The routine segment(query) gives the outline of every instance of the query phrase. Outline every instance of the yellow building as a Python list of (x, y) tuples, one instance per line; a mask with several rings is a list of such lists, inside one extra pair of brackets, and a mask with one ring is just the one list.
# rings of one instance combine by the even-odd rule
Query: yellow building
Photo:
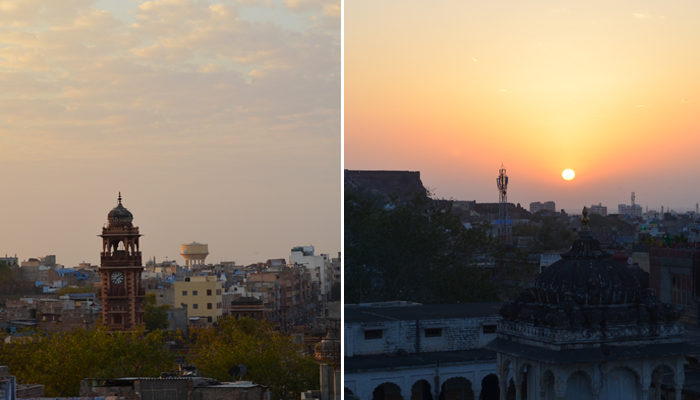
[(175, 307), (182, 307), (186, 308), (187, 312), (188, 321), (193, 322), (198, 320), (205, 323), (214, 323), (223, 315), (222, 289), (222, 283), (218, 281), (216, 276), (195, 276), (187, 278), (185, 281), (178, 281), (174, 283), (174, 287)]

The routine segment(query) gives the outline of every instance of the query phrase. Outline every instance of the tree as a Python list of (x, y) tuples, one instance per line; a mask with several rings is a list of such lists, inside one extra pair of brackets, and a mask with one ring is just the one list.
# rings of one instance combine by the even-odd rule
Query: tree
[(301, 347), (292, 341), (291, 337), (273, 331), (272, 325), (266, 322), (245, 318), (241, 319), (225, 318), (220, 320), (218, 328), (203, 328), (195, 331), (193, 349), (194, 358), (190, 361), (199, 369), (201, 375), (228, 382), (233, 377), (228, 373), (232, 367), (242, 364), (247, 368), (244, 379), (268, 386), (276, 399), (299, 398), (301, 392), (318, 386), (318, 366), (312, 358), (303, 354)]
[(345, 209), (345, 303), (394, 300), (409, 300), (428, 303), (455, 303), (473, 301), (487, 301), (496, 299), (495, 287), (490, 281), (488, 272), (474, 267), (474, 254), (493, 246), (483, 226), (468, 230), (462, 225), (460, 217), (451, 211), (451, 202), (432, 200), (426, 197), (417, 197), (411, 202), (385, 203), (385, 200), (360, 191), (346, 190)]
[(147, 293), (143, 302), (143, 308), (144, 312), (143, 316), (143, 320), (147, 331), (151, 331), (159, 329), (161, 330), (165, 330), (169, 327), (168, 314), (169, 307), (167, 304), (159, 306), (157, 304), (156, 298), (154, 293)]
[(162, 372), (174, 369), (173, 355), (167, 347), (164, 335), (161, 331), (146, 333), (142, 330), (123, 332), (111, 332), (101, 328), (88, 330), (78, 329), (72, 331), (49, 334), (36, 333), (13, 342), (0, 344), (0, 359), (9, 366), (11, 371), (23, 383), (36, 383), (45, 385), (46, 396), (75, 396), (79, 394), (80, 381), (84, 378), (115, 378), (127, 376), (157, 376)]

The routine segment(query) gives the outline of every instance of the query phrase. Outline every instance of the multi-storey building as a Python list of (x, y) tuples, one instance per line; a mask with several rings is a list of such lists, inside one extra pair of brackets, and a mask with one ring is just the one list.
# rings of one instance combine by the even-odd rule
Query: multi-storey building
[(302, 266), (310, 273), (312, 281), (318, 283), (320, 292), (319, 299), (321, 301), (327, 300), (328, 295), (330, 292), (333, 279), (333, 269), (331, 265), (331, 260), (327, 254), (315, 255), (315, 250), (313, 246), (298, 246), (291, 249), (290, 264)]
[(530, 212), (534, 214), (535, 213), (543, 211), (551, 212), (555, 212), (556, 211), (555, 202), (553, 201), (548, 201), (544, 202), (534, 202), (530, 203)]
[(603, 216), (607, 216), (607, 207), (602, 205), (602, 203), (597, 204), (599, 205), (591, 205), (589, 210), (590, 214), (595, 214)]
[(499, 303), (421, 305), (416, 303), (394, 302), (388, 303), (345, 305), (344, 336), (345, 345), (344, 378), (346, 399), (350, 395), (362, 400), (381, 399), (446, 399), (453, 398), (498, 399), (499, 391), (496, 373), (496, 353), (483, 347), (496, 337)]
[(186, 278), (184, 281), (178, 281), (174, 283), (174, 299), (175, 307), (184, 307), (187, 311), (187, 317), (190, 322), (201, 321), (208, 323), (216, 322), (223, 314), (222, 283), (216, 276), (194, 276)]

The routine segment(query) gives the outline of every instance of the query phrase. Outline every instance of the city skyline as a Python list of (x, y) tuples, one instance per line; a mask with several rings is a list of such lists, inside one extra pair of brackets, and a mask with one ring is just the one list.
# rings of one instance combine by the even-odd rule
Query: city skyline
[(154, 1), (76, 0), (54, 4), (33, 0), (0, 3), (0, 81), (4, 87), (0, 100), (0, 180), (5, 188), (0, 207), (3, 211), (3, 228), (0, 232), (0, 256), (17, 254), (20, 259), (56, 254), (58, 262), (71, 267), (83, 261), (99, 264), (100, 243), (98, 235), (121, 191), (124, 205), (134, 214), (134, 224), (141, 228), (143, 259), (180, 259), (179, 245), (196, 241), (210, 244), (209, 262), (232, 260), (243, 264), (288, 256), (293, 245), (314, 245), (319, 253), (336, 254), (340, 249), (340, 4), (336, 1), (237, 2), (231, 1), (158, 0)]
[[(429, 7), (418, 1), (357, 2), (345, 3), (345, 169), (421, 171), (423, 181), (436, 197), (493, 202), (499, 201), (495, 180), (502, 163), (510, 176), (508, 200), (525, 205), (535, 201), (556, 200), (558, 209), (575, 210), (601, 202), (611, 208), (629, 201), (631, 192), (637, 192), (637, 204), (691, 211), (700, 199), (700, 189), (690, 183), (700, 171), (693, 161), (692, 149), (700, 145), (697, 122), (699, 85), (693, 75), (700, 65), (692, 49), (697, 49), (695, 16), (700, 13), (700, 5), (688, 2), (661, 4), (649, 1), (608, 3), (597, 1), (588, 3), (543, 1), (532, 3), (444, 1)], [(567, 167), (575, 170), (576, 178), (567, 183), (560, 175)]]

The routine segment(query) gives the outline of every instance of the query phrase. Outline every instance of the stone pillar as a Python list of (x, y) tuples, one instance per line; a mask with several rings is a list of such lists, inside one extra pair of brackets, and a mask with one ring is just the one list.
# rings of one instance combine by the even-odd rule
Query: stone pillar
[(401, 395), (403, 399), (404, 400), (410, 400), (411, 398), (411, 389), (410, 384), (404, 383), (405, 384), (400, 387), (401, 391)]
[(684, 370), (684, 357), (680, 357), (676, 363), (676, 368), (674, 376), (675, 386), (674, 384), (675, 400), (681, 400), (682, 393), (682, 389), (684, 385), (684, 377), (685, 379)]
[(478, 400), (480, 397), (481, 391), (482, 389), (480, 381), (478, 384), (473, 384), (472, 387), (473, 395), (475, 400)]

